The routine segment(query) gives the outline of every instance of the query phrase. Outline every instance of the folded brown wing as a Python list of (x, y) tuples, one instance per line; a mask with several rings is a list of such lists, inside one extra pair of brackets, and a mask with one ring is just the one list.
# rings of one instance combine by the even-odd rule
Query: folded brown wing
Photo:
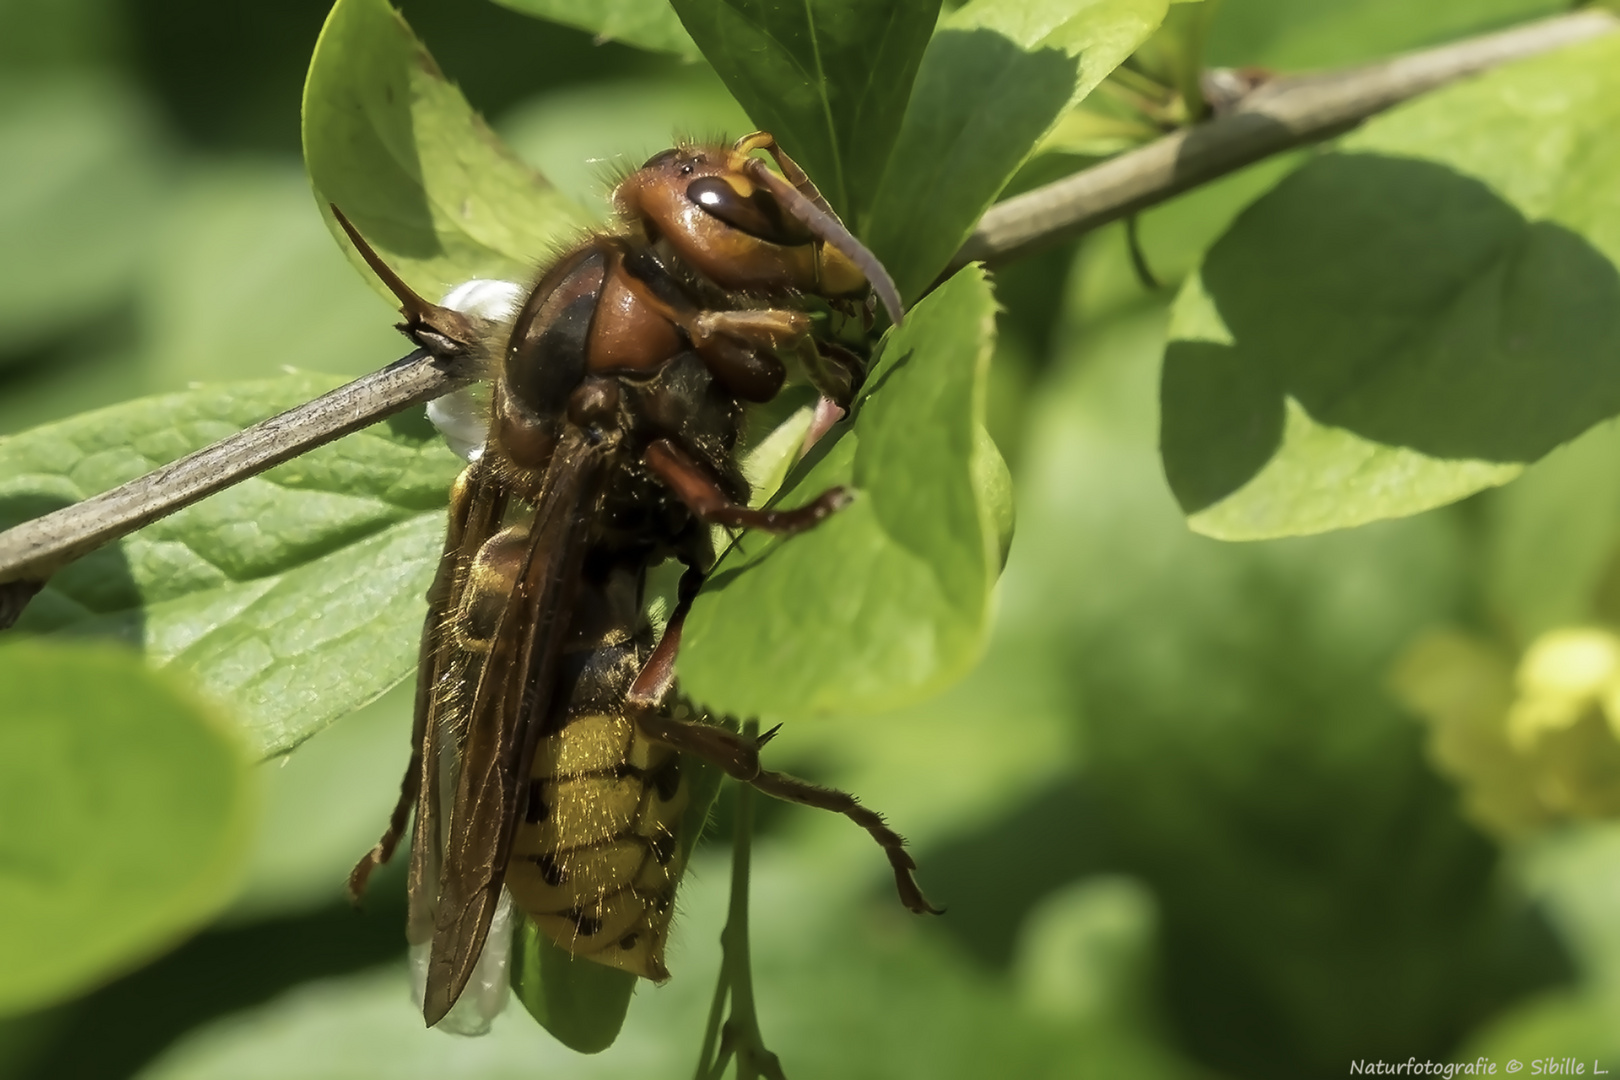
[(463, 990), (480, 955), (499, 899), (530, 759), (552, 711), (562, 649), (596, 503), (605, 473), (605, 452), (570, 427), (551, 458), (530, 527), (527, 555), (514, 589), (501, 614), (466, 717), (459, 772), (445, 829), (423, 1014), (430, 1026), (445, 1015)]
[(500, 528), (510, 495), (498, 469), (487, 456), (474, 461), (464, 472), (452, 492), (452, 509), (443, 556), (428, 595), (429, 603), (420, 650), (413, 737), (419, 799), (410, 859), (407, 940), (417, 946), (432, 941), (437, 911), (444, 842), (460, 760), (459, 733), (466, 731), (465, 717), (482, 657), (456, 647), (450, 625), (460, 602), (469, 567), (481, 546)]

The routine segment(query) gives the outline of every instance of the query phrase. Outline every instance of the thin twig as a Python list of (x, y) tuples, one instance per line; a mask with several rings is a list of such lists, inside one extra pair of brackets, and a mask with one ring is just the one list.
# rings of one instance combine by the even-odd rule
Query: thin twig
[(1620, 27), (1620, 17), (1594, 8), (1342, 71), (1271, 79), (1244, 97), (1226, 115), (1163, 137), (1143, 147), (992, 206), (954, 258), (948, 273), (972, 261), (1005, 263), (1163, 201), (1192, 188), (1283, 151), (1340, 134), (1376, 113), (1431, 89), (1505, 63), (1601, 36)]
[(311, 401), (270, 418), (105, 493), (26, 522), (0, 534), (0, 583), (0, 615), (8, 609), (7, 597), (23, 594), (66, 564), (111, 541), (260, 472), (416, 404), (428, 401), (467, 384), (472, 379), (459, 367), (419, 349), (400, 360)]
[[(778, 1056), (766, 1048), (759, 1025), (754, 996), (749, 935), (749, 910), (754, 788), (748, 783), (738, 783), (734, 823), (732, 872), (727, 923), (722, 932), (722, 963), (696, 1076), (700, 1080), (719, 1080), (734, 1059), (736, 1080), (785, 1080)], [(759, 727), (757, 719), (745, 722), (741, 732), (749, 739), (757, 739)], [(723, 1003), (730, 1002), (725, 1022), (719, 1023)]]
[(711, 1076), (723, 1073), (725, 1060), (718, 1055), (722, 1027), (725, 1017), (725, 1007), (729, 997), (728, 970), (723, 962), (718, 976), (705, 1029), (705, 1034), (694, 1080), (710, 1080)]
[[(1229, 113), (994, 206), (953, 259), (953, 269), (974, 260), (1003, 263), (1142, 209), (1279, 152), (1341, 133), (1373, 114), (1430, 89), (1503, 63), (1600, 36), (1620, 26), (1615, 15), (1595, 9), (1558, 17), (1349, 70), (1270, 80), (1238, 101)], [(0, 533), (0, 628), (17, 613), (50, 574), (65, 564), (197, 500), (334, 439), (464, 385), (470, 378), (418, 352), (391, 366), (106, 493)]]

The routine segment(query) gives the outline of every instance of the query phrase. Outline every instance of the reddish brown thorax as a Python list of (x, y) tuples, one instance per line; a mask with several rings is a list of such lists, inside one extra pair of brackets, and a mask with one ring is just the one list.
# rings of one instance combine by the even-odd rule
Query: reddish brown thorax
[(646, 302), (622, 263), (615, 263), (602, 287), (587, 353), (589, 370), (599, 373), (642, 372), (654, 370), (681, 349), (682, 344), (676, 327)]

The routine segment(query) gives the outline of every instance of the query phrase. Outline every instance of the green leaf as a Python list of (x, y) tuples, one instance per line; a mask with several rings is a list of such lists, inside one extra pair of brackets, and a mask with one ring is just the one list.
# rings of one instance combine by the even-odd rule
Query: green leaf
[(528, 280), (537, 259), (588, 221), (581, 211), (505, 148), (453, 87), (387, 0), (338, 0), (328, 17), (311, 62), (304, 93), (303, 134), (305, 161), (322, 213), (359, 270), (372, 277), (330, 217), (328, 202), (337, 204), (373, 246), (405, 280), (431, 300), (471, 277)]
[(998, 556), (997, 567), (1004, 567), (1010, 551), (1016, 517), (1013, 484), (1010, 470), (989, 432), (982, 425), (975, 430), (975, 441), (970, 465), (973, 485), (985, 510), (994, 541), (994, 549)]
[(969, 266), (921, 303), (887, 339), (850, 423), (791, 477), (777, 503), (798, 506), (835, 484), (852, 489), (854, 502), (813, 529), (788, 539), (747, 533), (711, 574), (686, 623), (679, 667), (684, 691), (717, 712), (777, 719), (840, 711), (869, 712), (916, 701), (961, 676), (977, 658), (986, 636), (989, 594), (999, 568), (997, 497), (974, 483), (995, 469), (974, 470), (995, 306), (984, 271)]
[(598, 42), (617, 41), (652, 51), (672, 53), (686, 60), (698, 60), (702, 55), (667, 0), (603, 0), (590, 4), (581, 4), (573, 0), (497, 0), (501, 5), (528, 15), (578, 28), (594, 34)]
[(548, 940), (528, 918), (521, 918), (514, 939), (510, 977), (514, 994), (534, 1018), (564, 1045), (581, 1053), (597, 1053), (610, 1047), (617, 1038), (638, 980), (633, 974), (576, 958)]
[(1199, 0), (1195, 6), (1182, 0), (1171, 0), (1171, 5), (1160, 28), (1137, 50), (1135, 61), (1139, 71), (1162, 85), (1174, 89), (1187, 106), (1194, 109), (1204, 101), (1200, 81), (1210, 29), (1222, 8), (1220, 0), (1210, 3)]
[(1183, 126), (1202, 115), (1204, 102), (1200, 79), (1204, 68), (1203, 55), (1209, 27), (1221, 7), (1220, 2), (1172, 2), (1160, 27), (1133, 52), (1129, 69), (1112, 73), (1094, 94), (1066, 112), (1040, 144), (1035, 159), (1028, 163), (1014, 180), (1010, 190), (1023, 191), (1059, 178), (1100, 159), (1141, 146), (1163, 135), (1167, 126)]
[(123, 972), (168, 947), (207, 920), (229, 899), (249, 834), (252, 804), (246, 755), (235, 732), (165, 678), (146, 669), (137, 655), (113, 645), (12, 640), (0, 645), (0, 686), (5, 686), (5, 723), (0, 725), (0, 817), (9, 824), (0, 838), (0, 1014), (59, 1002)]
[(671, 0), (687, 30), (756, 124), (772, 133), (807, 172), (833, 207), (853, 222), (860, 221), (890, 157), (923, 52), (935, 23), (941, 0), (806, 0), (792, 5), (765, 0)]
[[(61, 570), (29, 606), (18, 626), (29, 631), (111, 634), (144, 647), (151, 660), (187, 672), (206, 694), (232, 704), (262, 755), (284, 751), (395, 684), (414, 667), (427, 587), (440, 553), (449, 485), (460, 465), (419, 412), (391, 419), (296, 459), (148, 527)], [(103, 491), (325, 391), (338, 380), (303, 374), (138, 400), (35, 429), (0, 442), (0, 523), (10, 524)]]
[(8, 75), (0, 81), (0, 156), (27, 166), (7, 169), (0, 180), (0, 250), (11, 254), (0, 265), (0, 330), (7, 345), (0, 355), (23, 354), (47, 336), (71, 330), (128, 297), (161, 200), (160, 170), (153, 146), (155, 126), (136, 89), (103, 76), (57, 74), (50, 77)]
[(1620, 117), (1620, 40), (1609, 38), (1464, 83), (1380, 119), (1289, 177), (1247, 210), (1213, 248), (1178, 300), (1164, 367), (1162, 448), (1166, 475), (1194, 530), (1228, 540), (1304, 534), (1414, 513), (1512, 479), (1524, 465), (1620, 410), (1620, 373), (1611, 362), (1620, 347), (1620, 208), (1608, 193), (1620, 168), (1620, 147), (1609, 137)]
[(1151, 34), (1165, 16), (1166, 0), (973, 0), (949, 16), (928, 45), (894, 150), (868, 214), (858, 219), (864, 240), (890, 271), (909, 303), (934, 281), (983, 214), (1057, 121)]
[(1615, 561), (1620, 552), (1620, 426), (1610, 423), (1599, 426), (1527, 469), (1520, 480), (1490, 495), (1485, 504), (1485, 589), (1493, 612), (1523, 645), (1554, 627), (1596, 621), (1617, 621), (1620, 597), (1615, 594)]

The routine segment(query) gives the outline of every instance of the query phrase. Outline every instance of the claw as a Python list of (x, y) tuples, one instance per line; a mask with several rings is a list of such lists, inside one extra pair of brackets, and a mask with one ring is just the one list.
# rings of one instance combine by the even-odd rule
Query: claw
[(335, 219), (367, 264), (400, 303), (400, 310), (406, 321), (398, 327), (404, 334), (436, 357), (445, 358), (465, 354), (473, 348), (480, 336), (474, 323), (461, 312), (427, 301), (412, 289), (377, 253), (336, 205), (328, 203)]

